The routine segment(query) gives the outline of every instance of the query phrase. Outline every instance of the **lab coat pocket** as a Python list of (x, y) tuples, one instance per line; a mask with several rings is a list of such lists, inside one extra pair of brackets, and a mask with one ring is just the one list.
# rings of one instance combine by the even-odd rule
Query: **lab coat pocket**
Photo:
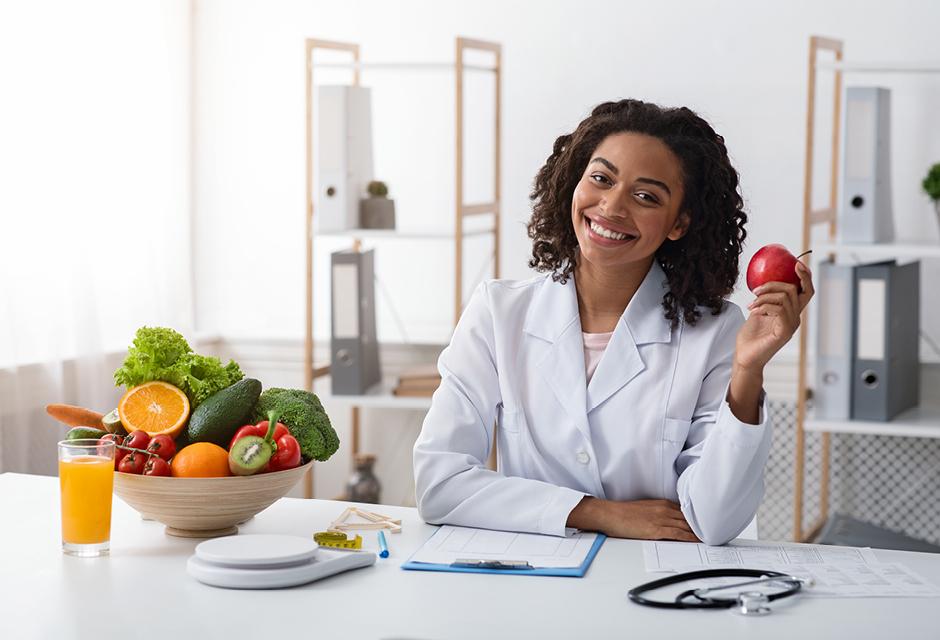
[(526, 426), (526, 418), (523, 409), (511, 409), (503, 407), (500, 411), (497, 433), (497, 471), (506, 476), (526, 477), (525, 458), (526, 458), (524, 433)]
[(667, 499), (678, 500), (677, 485), (678, 476), (675, 463), (684, 446), (687, 439), (691, 424), (691, 420), (664, 418), (661, 466), (663, 484), (663, 497)]

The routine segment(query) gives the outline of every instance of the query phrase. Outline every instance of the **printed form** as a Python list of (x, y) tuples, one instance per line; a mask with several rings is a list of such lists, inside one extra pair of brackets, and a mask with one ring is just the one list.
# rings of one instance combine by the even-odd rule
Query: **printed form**
[(880, 563), (870, 548), (839, 547), (826, 545), (766, 544), (749, 541), (737, 541), (725, 546), (715, 547), (697, 543), (669, 542), (644, 542), (644, 556), (647, 572), (683, 572), (714, 568), (746, 568), (771, 570), (813, 580), (813, 584), (804, 590), (805, 596), (828, 597), (940, 597), (940, 589), (901, 563)]

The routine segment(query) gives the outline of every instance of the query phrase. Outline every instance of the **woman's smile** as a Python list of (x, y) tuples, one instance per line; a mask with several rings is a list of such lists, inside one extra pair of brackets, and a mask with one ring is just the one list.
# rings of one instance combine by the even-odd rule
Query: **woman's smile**
[(599, 219), (594, 219), (582, 213), (585, 225), (586, 235), (592, 242), (605, 247), (623, 246), (635, 241), (638, 237), (637, 235), (614, 227), (605, 221)]

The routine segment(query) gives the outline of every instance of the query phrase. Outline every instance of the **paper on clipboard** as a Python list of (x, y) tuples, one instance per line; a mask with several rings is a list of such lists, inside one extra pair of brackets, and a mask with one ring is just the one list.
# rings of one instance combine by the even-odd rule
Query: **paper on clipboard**
[(460, 560), (503, 561), (528, 562), (533, 568), (578, 568), (584, 563), (597, 537), (595, 533), (578, 533), (565, 537), (499, 531), (444, 525), (412, 556), (411, 562), (445, 565), (450, 565)]

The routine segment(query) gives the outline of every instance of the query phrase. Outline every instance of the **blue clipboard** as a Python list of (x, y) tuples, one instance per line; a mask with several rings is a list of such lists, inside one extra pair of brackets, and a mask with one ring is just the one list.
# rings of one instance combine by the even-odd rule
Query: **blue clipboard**
[(485, 573), (505, 575), (551, 576), (580, 578), (584, 576), (607, 536), (603, 534), (598, 534), (581, 565), (577, 567), (535, 567), (522, 569), (486, 566), (500, 563), (480, 563), (484, 566), (473, 566), (454, 564), (441, 564), (417, 562), (410, 560), (402, 564), (401, 568), (405, 570), (471, 573)]

